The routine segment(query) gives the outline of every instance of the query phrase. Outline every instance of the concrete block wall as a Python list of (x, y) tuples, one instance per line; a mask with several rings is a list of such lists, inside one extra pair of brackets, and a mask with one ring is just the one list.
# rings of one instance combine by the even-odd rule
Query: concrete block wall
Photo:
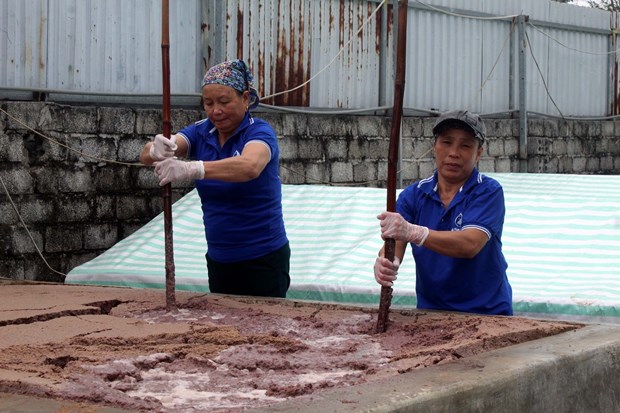
[[(143, 145), (161, 130), (161, 110), (148, 108), (72, 106), (41, 102), (0, 102), (0, 277), (61, 281), (63, 273), (95, 257), (142, 226), (162, 211), (162, 196), (151, 168), (138, 165), (138, 154)], [(269, 121), (278, 134), (281, 153), (281, 177), (284, 184), (353, 184), (358, 186), (383, 187), (386, 183), (391, 116), (308, 115), (287, 113), (258, 112), (254, 115)], [(529, 120), (528, 172), (618, 174), (620, 170), (620, 125), (617, 121), (584, 122)], [(432, 173), (434, 166), (432, 155), (432, 118), (404, 117), (402, 127), (400, 177), (404, 185)], [(519, 172), (518, 121), (513, 119), (490, 119), (486, 121), (489, 139), (478, 168), (484, 172)], [(173, 131), (201, 118), (203, 114), (200, 110), (176, 109), (171, 114)], [(193, 188), (189, 185), (174, 185), (173, 200), (178, 199)]]

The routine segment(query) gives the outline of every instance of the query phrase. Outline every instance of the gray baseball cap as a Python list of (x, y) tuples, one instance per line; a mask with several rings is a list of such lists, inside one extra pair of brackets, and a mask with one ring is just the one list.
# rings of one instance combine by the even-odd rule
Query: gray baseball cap
[(466, 110), (456, 110), (447, 112), (440, 115), (433, 128), (433, 133), (436, 137), (441, 132), (444, 126), (447, 126), (454, 121), (459, 121), (467, 126), (473, 133), (475, 137), (483, 144), (486, 138), (486, 128), (482, 120), (478, 114), (472, 113)]

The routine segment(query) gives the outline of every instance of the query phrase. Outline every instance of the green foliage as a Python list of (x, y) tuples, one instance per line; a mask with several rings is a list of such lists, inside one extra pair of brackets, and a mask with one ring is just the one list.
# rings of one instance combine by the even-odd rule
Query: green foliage
[(604, 10), (613, 11), (620, 11), (620, 0), (587, 0), (587, 2), (590, 7)]

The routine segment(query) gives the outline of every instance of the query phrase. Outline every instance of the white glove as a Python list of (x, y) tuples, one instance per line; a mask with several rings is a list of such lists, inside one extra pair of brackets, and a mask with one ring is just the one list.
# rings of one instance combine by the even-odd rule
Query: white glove
[(176, 135), (171, 135), (170, 139), (166, 138), (163, 134), (159, 134), (155, 136), (149, 151), (149, 154), (152, 159), (156, 161), (160, 161), (174, 156), (177, 148), (176, 141)]
[(426, 227), (413, 224), (406, 221), (400, 214), (392, 212), (384, 212), (377, 216), (380, 221), (382, 239), (392, 239), (401, 241), (414, 243), (418, 246), (422, 246), (429, 234), (429, 229)]
[(381, 285), (387, 287), (391, 287), (396, 279), (400, 263), (399, 258), (395, 256), (393, 262), (383, 257), (377, 257), (374, 266), (374, 272), (375, 280)]
[(189, 181), (195, 179), (204, 179), (204, 166), (202, 161), (184, 161), (173, 158), (167, 158), (154, 164), (155, 166), (155, 173), (159, 180), (159, 185), (162, 186), (172, 182), (183, 181)]

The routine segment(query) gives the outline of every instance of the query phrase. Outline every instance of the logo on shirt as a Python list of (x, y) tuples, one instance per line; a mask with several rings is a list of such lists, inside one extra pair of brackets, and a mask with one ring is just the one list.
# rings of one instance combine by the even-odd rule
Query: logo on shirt
[(232, 156), (234, 157), (239, 156), (240, 156), (240, 154), (238, 150), (235, 150)]
[(456, 218), (455, 217), (454, 223), (457, 229), (460, 229), (462, 226), (463, 214), (461, 213), (459, 213)]

